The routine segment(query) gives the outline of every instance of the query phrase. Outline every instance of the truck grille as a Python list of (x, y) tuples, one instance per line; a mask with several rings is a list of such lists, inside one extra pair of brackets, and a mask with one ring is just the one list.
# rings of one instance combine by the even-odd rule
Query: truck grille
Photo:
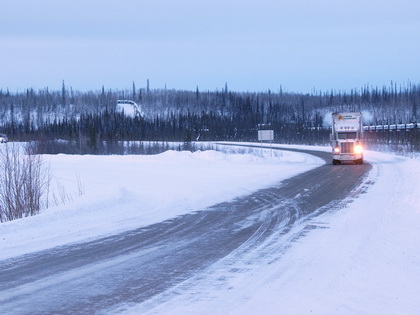
[(354, 153), (354, 143), (352, 142), (345, 142), (341, 143), (341, 153)]

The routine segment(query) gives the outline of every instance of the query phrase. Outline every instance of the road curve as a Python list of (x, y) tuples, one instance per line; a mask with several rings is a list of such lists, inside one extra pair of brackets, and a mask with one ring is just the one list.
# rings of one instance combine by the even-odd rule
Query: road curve
[(330, 164), (331, 155), (326, 152), (293, 150), (314, 155), (326, 160), (326, 164), (277, 184), (273, 187), (257, 191), (249, 196), (216, 205), (201, 211), (181, 216), (156, 224), (88, 242), (63, 246), (10, 259), (0, 261), (0, 314), (92, 314), (114, 309), (125, 303), (142, 303), (188, 279), (230, 255), (257, 249), (270, 241), (277, 250), (291, 245), (289, 240), (305, 233), (305, 222), (324, 212), (335, 208), (348, 196), (357, 192), (371, 166), (367, 164), (334, 166)]

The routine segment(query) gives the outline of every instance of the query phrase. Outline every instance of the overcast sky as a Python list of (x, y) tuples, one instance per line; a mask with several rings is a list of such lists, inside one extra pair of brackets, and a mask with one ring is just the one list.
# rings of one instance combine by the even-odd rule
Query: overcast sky
[(390, 85), (391, 80), (399, 84), (420, 83), (420, 0), (414, 0), (292, 0), (255, 0), (117, 0), (0, 0), (0, 89), (21, 90), (31, 87), (57, 89), (61, 87), (62, 81), (77, 90), (98, 90), (102, 87), (116, 89), (131, 88), (133, 80), (138, 88), (146, 86), (146, 80), (150, 79), (150, 87), (195, 90), (197, 86), (202, 90), (222, 89), (226, 82), (231, 91), (278, 91), (281, 84), (284, 90), (299, 92), (358, 89), (367, 84), (374, 86)]

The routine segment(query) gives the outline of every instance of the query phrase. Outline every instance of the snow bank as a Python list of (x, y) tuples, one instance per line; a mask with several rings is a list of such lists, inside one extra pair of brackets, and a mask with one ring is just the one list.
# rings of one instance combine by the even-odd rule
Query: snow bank
[(0, 259), (70, 243), (112, 234), (158, 222), (180, 215), (204, 209), (209, 206), (244, 195), (320, 165), (322, 161), (311, 156), (288, 152), (270, 154), (269, 150), (264, 150), (262, 155), (259, 149), (256, 154), (229, 154), (213, 151), (184, 152), (171, 151), (151, 156), (135, 156), (45, 155), (45, 162), (49, 164), (58, 201), (65, 201), (66, 204), (51, 208), (36, 216), (0, 224)]

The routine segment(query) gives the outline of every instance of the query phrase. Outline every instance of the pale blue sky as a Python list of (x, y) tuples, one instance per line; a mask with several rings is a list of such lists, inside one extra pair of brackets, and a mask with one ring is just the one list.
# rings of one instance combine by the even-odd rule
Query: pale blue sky
[(389, 85), (391, 80), (404, 85), (408, 80), (420, 84), (420, 0), (383, 1), (377, 0), (309, 0), (279, 1), (215, 0), (210, 1), (190, 0), (120, 0), (116, 1), (76, 0), (0, 0), (0, 89), (21, 90), (29, 87), (59, 89), (62, 81), (77, 90), (99, 90), (103, 84), (106, 88), (119, 89), (131, 88), (132, 82), (139, 88), (145, 86), (148, 78), (152, 88), (169, 88), (194, 90), (198, 86), (200, 90), (222, 89), (226, 82), (232, 91), (277, 91), (281, 84), (284, 90), (300, 92), (338, 90), (348, 90), (369, 84), (373, 86)]

